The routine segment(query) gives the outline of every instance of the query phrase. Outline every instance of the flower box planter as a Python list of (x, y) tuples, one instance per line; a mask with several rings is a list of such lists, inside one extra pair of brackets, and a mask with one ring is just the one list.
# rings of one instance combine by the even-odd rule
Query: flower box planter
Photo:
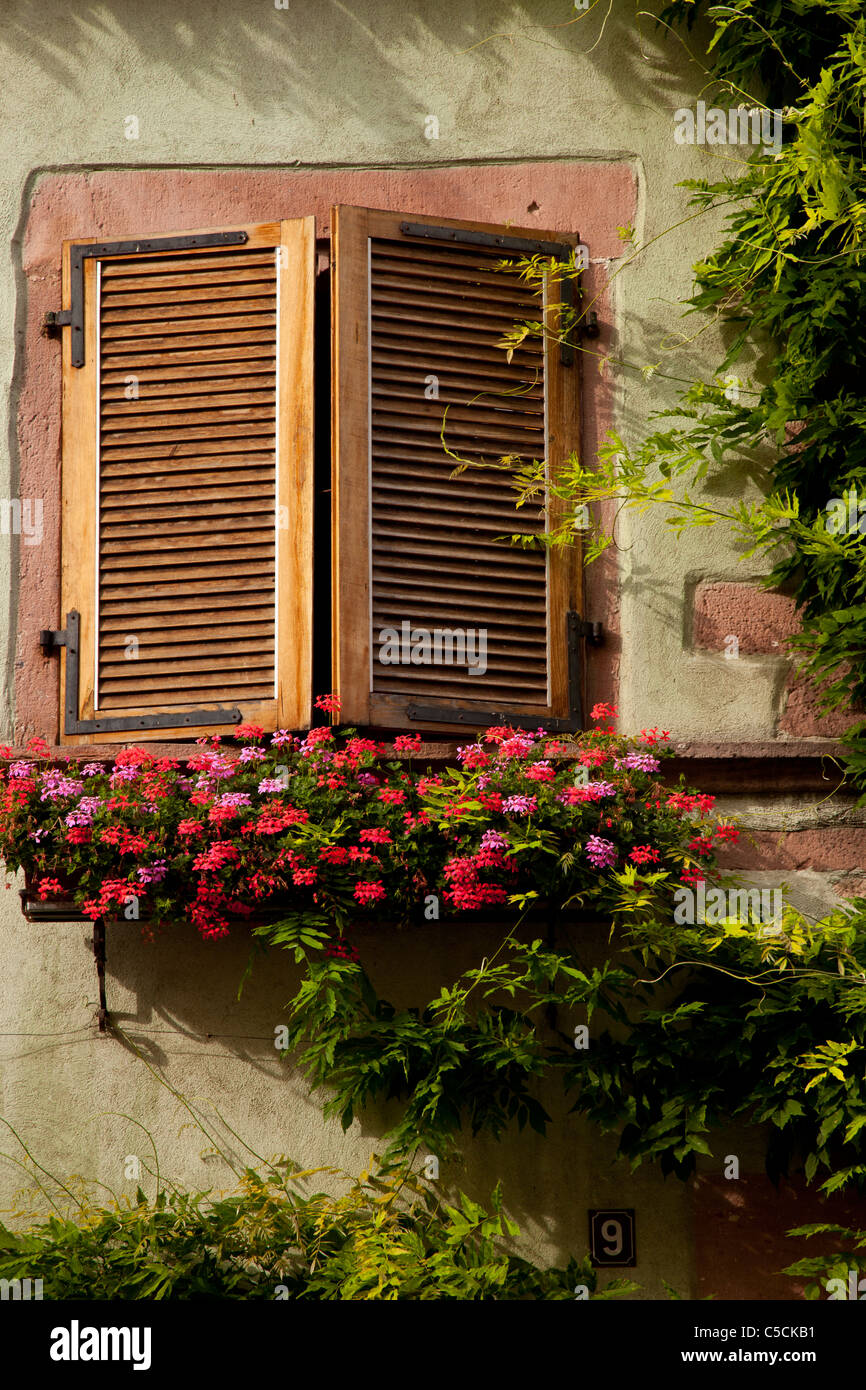
[[(44, 765), (41, 747), (0, 769), (0, 851), (10, 868), (25, 870), (22, 909), (27, 921), (93, 922), (104, 1016), (105, 923), (112, 920), (148, 925), (189, 921), (210, 941), (243, 926), (290, 950), (359, 958), (346, 930), (361, 944), (364, 924), (415, 923), (428, 932), (449, 921), (503, 928), (504, 922), (521, 920), (548, 940), (557, 923), (606, 921), (646, 876), (659, 875), (673, 886), (705, 876), (713, 860), (714, 839), (734, 838), (735, 829), (706, 823), (714, 798), (670, 788), (661, 775), (667, 733), (650, 730), (631, 740), (603, 726), (566, 741), (538, 732), (493, 727), (458, 752), (458, 768), (412, 770), (421, 739), (401, 735), (390, 751), (373, 739), (319, 725), (302, 736), (279, 731), (266, 742), (261, 728), (239, 725), (231, 748), (205, 738), (199, 755), (182, 761), (135, 747), (117, 750), (112, 767), (100, 762)], [(616, 711), (599, 705), (592, 718), (606, 720)], [(124, 917), (133, 898), (140, 916)]]

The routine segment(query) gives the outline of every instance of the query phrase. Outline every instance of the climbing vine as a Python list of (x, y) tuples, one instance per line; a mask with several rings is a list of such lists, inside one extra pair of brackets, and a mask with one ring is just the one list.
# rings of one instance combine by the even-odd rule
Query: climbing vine
[[(571, 503), (571, 515), (547, 535), (514, 537), (521, 544), (574, 544), (576, 528), (584, 531), (586, 560), (594, 560), (613, 540), (592, 506), (610, 498), (621, 509), (661, 506), (671, 527), (730, 525), (746, 556), (762, 555), (768, 562), (767, 587), (784, 586), (800, 607), (802, 630), (791, 644), (804, 672), (817, 680), (825, 708), (861, 707), (866, 691), (866, 347), (860, 325), (866, 294), (866, 21), (860, 0), (739, 0), (724, 5), (678, 0), (660, 14), (672, 42), (685, 42), (699, 14), (712, 24), (703, 95), (726, 106), (759, 108), (780, 122), (780, 139), (726, 160), (722, 179), (686, 181), (695, 215), (726, 213), (723, 241), (695, 266), (696, 289), (683, 306), (702, 326), (720, 328), (727, 347), (706, 379), (687, 382), (674, 403), (656, 413), (651, 430), (635, 442), (611, 433), (595, 461), (573, 455), (553, 487), (538, 463), (523, 463), (514, 477), (520, 505), (555, 494)], [(754, 497), (727, 508), (709, 497), (701, 485), (732, 470), (755, 483)], [(599, 362), (598, 349), (580, 338), (564, 309), (558, 330), (519, 323), (503, 344), (510, 349), (529, 333), (556, 331), (586, 354), (590, 370)], [(845, 765), (852, 785), (866, 791), (866, 724), (860, 723), (847, 736)], [(677, 378), (667, 365), (675, 346), (643, 365), (610, 356), (599, 363), (607, 370)], [(622, 229), (629, 252), (617, 274), (639, 267), (642, 248), (632, 229)], [(518, 264), (517, 272), (538, 287), (548, 270), (538, 257)]]

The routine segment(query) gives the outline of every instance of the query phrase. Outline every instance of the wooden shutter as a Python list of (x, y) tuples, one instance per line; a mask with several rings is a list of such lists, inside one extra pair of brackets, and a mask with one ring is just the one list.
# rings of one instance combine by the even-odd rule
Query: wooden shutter
[[(313, 309), (315, 223), (310, 219), (115, 243), (69, 243), (64, 246), (63, 291), (68, 330), (63, 333), (62, 620), (78, 612), (78, 633), (67, 631), (62, 678), (63, 740), (80, 743), (232, 732), (233, 723), (250, 720), (268, 729), (309, 725), (311, 704)], [(76, 662), (78, 691), (69, 693), (66, 667)]]
[[(505, 456), (545, 460), (551, 478), (578, 443), (578, 371), (573, 356), (550, 339), (529, 336), (509, 361), (498, 342), (517, 321), (552, 322), (552, 304), (563, 299), (563, 281), (550, 280), (545, 305), (515, 275), (495, 269), (498, 262), (534, 252), (568, 260), (578, 237), (344, 207), (333, 210), (333, 339), (333, 602), (335, 685), (342, 698), (344, 720), (388, 727), (432, 728), (497, 722), (510, 716), (517, 722), (574, 725), (580, 702), (575, 647), (580, 599), (580, 564), (575, 550), (521, 550), (496, 538), (544, 526), (530, 506), (518, 512), (507, 474), (475, 466), (452, 478), (456, 463), (445, 446), (463, 459), (487, 465)], [(475, 634), (475, 672), (457, 662), (459, 633)], [(392, 636), (386, 649), (381, 636), (396, 631), (410, 638), (398, 664)], [(434, 660), (428, 662), (424, 633), (432, 633), (434, 659), (437, 630), (444, 634)], [(478, 659), (481, 630), (486, 632), (487, 670)], [(414, 634), (417, 665), (411, 661)]]

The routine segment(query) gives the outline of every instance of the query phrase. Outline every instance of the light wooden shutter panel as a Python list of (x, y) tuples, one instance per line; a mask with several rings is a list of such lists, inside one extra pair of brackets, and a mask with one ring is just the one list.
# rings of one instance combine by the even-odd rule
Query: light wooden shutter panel
[[(341, 206), (333, 217), (333, 602), (335, 685), (342, 699), (344, 720), (383, 727), (448, 728), (501, 720), (572, 727), (578, 702), (574, 645), (581, 594), (578, 548), (523, 550), (496, 538), (544, 527), (536, 506), (517, 509), (507, 473), (473, 467), (452, 478), (456, 464), (444, 445), (463, 459), (490, 464), (506, 456), (545, 460), (551, 478), (578, 445), (578, 366), (553, 338), (528, 337), (509, 362), (498, 342), (510, 327), (527, 320), (554, 326), (554, 303), (565, 299), (562, 280), (550, 281), (545, 306), (516, 275), (495, 268), (501, 261), (536, 252), (568, 261), (578, 237)], [(429, 634), (441, 660), (383, 664), (383, 633)], [(473, 663), (458, 664), (460, 633), (474, 634)], [(486, 632), (487, 671), (480, 673), (480, 631)]]
[[(272, 729), (309, 726), (311, 702), (312, 580), (314, 218), (136, 242), (64, 245), (64, 308), (71, 306), (76, 254), (83, 279), (83, 336), (64, 330), (62, 622), (70, 611), (80, 613), (78, 710), (64, 712), (64, 742), (96, 742), (233, 732), (224, 715)], [(73, 362), (77, 342), (83, 365)]]

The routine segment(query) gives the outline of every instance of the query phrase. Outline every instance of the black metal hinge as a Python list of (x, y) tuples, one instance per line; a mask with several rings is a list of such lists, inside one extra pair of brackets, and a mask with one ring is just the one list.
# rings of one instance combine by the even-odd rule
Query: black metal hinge
[(39, 640), (44, 655), (51, 655), (64, 646), (66, 650), (65, 689), (64, 694), (64, 733), (68, 735), (159, 728), (181, 728), (191, 726), (239, 724), (243, 718), (239, 708), (198, 709), (184, 712), (128, 716), (106, 716), (96, 719), (78, 719), (80, 659), (80, 614), (74, 609), (67, 614), (65, 630), (41, 630)]
[(106, 940), (105, 923), (103, 919), (99, 918), (93, 922), (93, 936), (92, 947), (97, 969), (98, 1003), (97, 1018), (99, 1031), (104, 1033), (107, 1029), (109, 1018), (105, 987), (106, 949)]
[(541, 254), (563, 259), (570, 257), (573, 248), (565, 243), (478, 231), (470, 228), (456, 228), (438, 225), (402, 222), (400, 229), (403, 234), (411, 237), (500, 248), (506, 250), (513, 250), (536, 255)]
[(466, 725), (505, 725), (530, 731), (542, 725), (547, 732), (578, 732), (584, 727), (583, 694), (583, 671), (581, 639), (598, 646), (603, 640), (603, 625), (599, 622), (588, 622), (571, 609), (566, 616), (566, 632), (568, 671), (568, 693), (569, 711), (567, 717), (555, 717), (515, 715), (506, 710), (480, 707), (452, 709), (442, 706), (410, 704), (407, 709), (408, 718), (422, 724), (444, 723)]
[(578, 335), (593, 339), (599, 337), (600, 333), (600, 326), (598, 320), (598, 315), (596, 311), (588, 310), (578, 320), (575, 327), (575, 330)]
[(43, 317), (42, 326), (42, 336), (48, 337), (59, 336), (59, 330), (63, 327), (71, 325), (72, 319), (72, 310), (46, 311)]
[(85, 363), (84, 338), (84, 260), (88, 259), (160, 252), (241, 245), (249, 240), (247, 231), (226, 231), (192, 235), (98, 243), (74, 243), (70, 249), (70, 285), (71, 307), (67, 310), (47, 312), (43, 319), (42, 332), (49, 337), (63, 327), (71, 327), (71, 364), (79, 369)]

